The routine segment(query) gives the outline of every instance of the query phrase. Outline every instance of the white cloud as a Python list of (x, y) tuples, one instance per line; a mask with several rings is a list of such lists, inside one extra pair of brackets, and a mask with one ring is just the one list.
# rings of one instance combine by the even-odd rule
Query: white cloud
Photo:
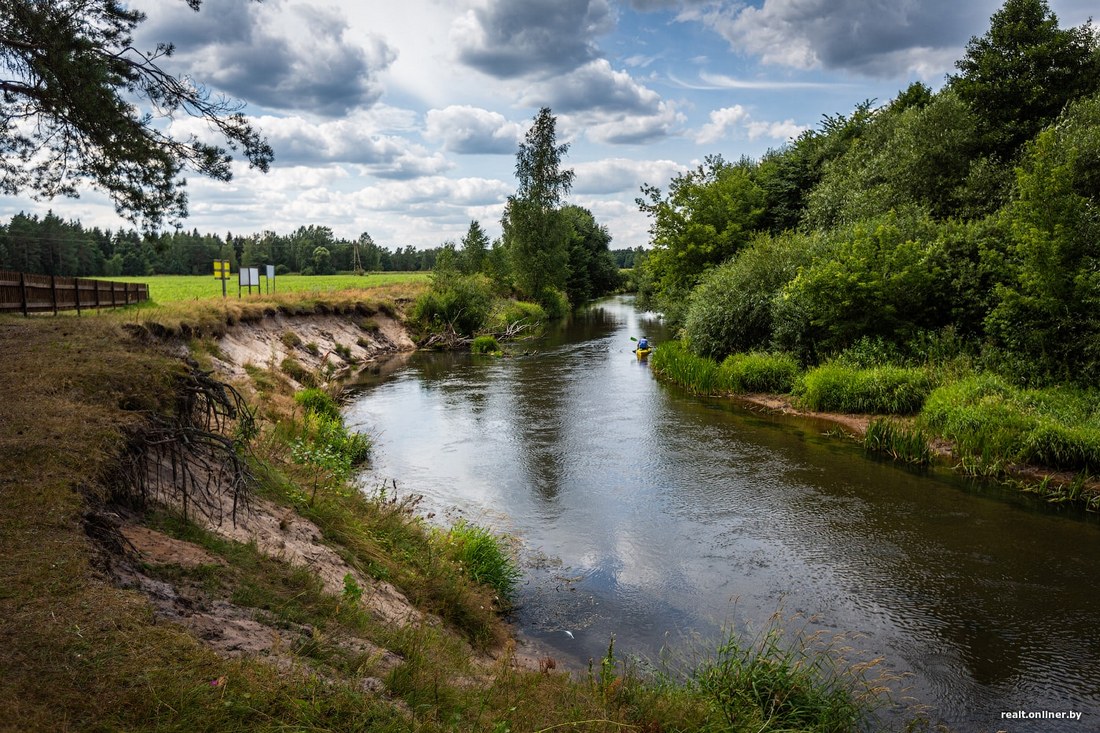
[(510, 154), (516, 151), (518, 142), (524, 137), (524, 127), (518, 123), (508, 121), (502, 114), (466, 105), (454, 105), (441, 109), (429, 110), (426, 116), (425, 138), (441, 144), (446, 151), (464, 154)]
[(661, 101), (660, 95), (636, 81), (626, 72), (614, 70), (606, 59), (597, 59), (569, 73), (529, 86), (520, 99), (521, 103), (534, 107), (549, 106), (558, 111), (566, 113), (590, 110), (598, 110), (644, 114), (652, 114), (658, 111)]
[(710, 122), (703, 126), (696, 135), (696, 142), (700, 144), (708, 144), (725, 137), (729, 129), (745, 121), (748, 116), (747, 111), (740, 105), (733, 106), (711, 111), (709, 116)]
[(576, 175), (573, 192), (580, 195), (602, 195), (626, 192), (636, 194), (643, 183), (663, 183), (684, 170), (684, 166), (671, 160), (638, 160), (626, 158), (612, 158), (604, 160), (585, 162), (572, 166)]

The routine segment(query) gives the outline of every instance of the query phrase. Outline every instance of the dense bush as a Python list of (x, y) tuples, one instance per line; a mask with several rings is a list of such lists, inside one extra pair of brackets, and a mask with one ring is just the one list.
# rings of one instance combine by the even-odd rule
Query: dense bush
[(483, 274), (467, 276), (455, 274), (449, 277), (434, 279), (432, 288), (418, 298), (412, 310), (412, 318), (429, 328), (452, 328), (459, 334), (471, 336), (486, 325), (493, 301), (493, 294), (490, 282)]
[(521, 324), (531, 327), (547, 321), (547, 314), (543, 307), (536, 303), (506, 299), (496, 299), (489, 317), (488, 330), (495, 332), (501, 332), (516, 324)]
[(718, 359), (730, 354), (766, 347), (772, 340), (772, 309), (776, 293), (797, 275), (799, 267), (809, 262), (817, 237), (789, 232), (781, 235), (763, 235), (756, 238), (750, 247), (706, 274), (691, 295), (684, 324), (685, 337), (694, 353)]

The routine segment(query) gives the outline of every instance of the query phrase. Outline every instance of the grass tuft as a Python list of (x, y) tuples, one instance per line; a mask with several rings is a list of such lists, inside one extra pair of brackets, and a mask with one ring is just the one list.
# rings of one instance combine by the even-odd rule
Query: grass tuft
[(804, 405), (809, 409), (832, 412), (906, 415), (918, 412), (934, 386), (932, 378), (927, 370), (920, 368), (905, 368), (890, 366), (880, 366), (863, 369), (832, 362), (813, 369), (804, 376), (796, 391)]

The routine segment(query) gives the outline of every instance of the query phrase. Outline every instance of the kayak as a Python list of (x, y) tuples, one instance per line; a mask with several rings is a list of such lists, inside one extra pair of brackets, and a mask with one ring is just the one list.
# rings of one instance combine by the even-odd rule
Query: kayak
[(635, 349), (634, 351), (639, 361), (642, 361), (646, 359), (653, 349), (652, 347), (648, 347), (644, 349)]

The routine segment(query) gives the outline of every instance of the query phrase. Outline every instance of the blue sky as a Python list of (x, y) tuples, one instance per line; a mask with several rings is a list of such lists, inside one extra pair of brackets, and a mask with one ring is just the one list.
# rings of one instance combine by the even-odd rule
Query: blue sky
[[(570, 202), (588, 207), (613, 236), (612, 248), (645, 245), (647, 221), (633, 202), (644, 182), (665, 188), (673, 176), (713, 154), (756, 157), (819, 122), (823, 114), (845, 113), (867, 98), (887, 101), (914, 80), (939, 88), (972, 35), (982, 35), (1000, 2), (984, 0), (595, 0), (419, 0), (347, 2), (207, 0), (196, 14), (180, 0), (138, 0), (149, 16), (136, 39), (143, 49), (168, 40), (178, 47), (169, 67), (239, 100), (275, 148), (276, 162), (266, 176), (239, 166), (230, 184), (193, 177), (188, 182), (191, 215), (183, 226), (216, 233), (290, 232), (301, 225), (329, 225), (338, 236), (353, 238), (366, 231), (383, 246), (433, 246), (461, 238), (473, 218), (495, 237), (506, 196), (514, 191), (515, 148), (538, 108), (548, 105), (558, 118), (558, 140), (572, 144), (565, 163), (577, 172)], [(124, 225), (104, 196), (89, 189), (80, 198), (37, 202), (24, 197), (0, 198), (0, 216), (47, 210), (112, 230)], [(1086, 22), (1092, 1), (1050, 0), (1063, 28)], [(195, 120), (173, 121), (176, 131), (208, 134)]]

